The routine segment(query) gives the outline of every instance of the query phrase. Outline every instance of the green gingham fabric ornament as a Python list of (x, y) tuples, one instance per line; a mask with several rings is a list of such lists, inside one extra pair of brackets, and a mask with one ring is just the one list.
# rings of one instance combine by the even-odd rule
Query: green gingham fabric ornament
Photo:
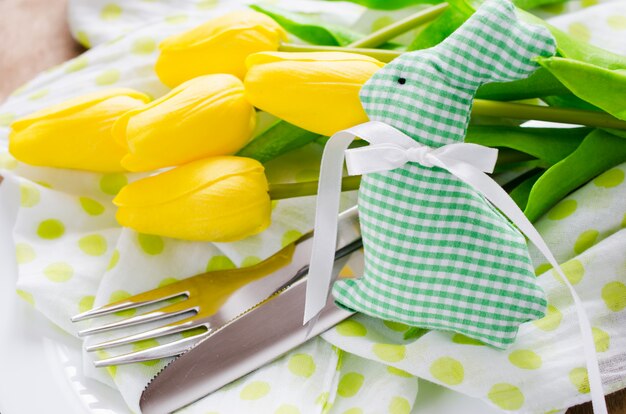
[[(443, 168), (409, 162), (399, 168), (364, 175), (360, 186), (358, 206), (365, 252), (365, 274), (359, 279), (340, 280), (334, 284), (333, 293), (337, 303), (346, 308), (376, 317), (417, 327), (457, 332), (499, 348), (505, 348), (514, 341), (520, 324), (544, 316), (547, 303), (544, 292), (537, 284), (524, 237), (505, 217), (474, 189)], [(481, 84), (526, 78), (539, 67), (533, 60), (539, 56), (552, 56), (555, 51), (555, 41), (545, 28), (522, 23), (517, 17), (513, 5), (506, 0), (489, 0), (460, 28), (436, 47), (404, 54), (377, 72), (360, 90), (361, 101), (370, 119), (390, 125), (421, 144), (433, 148), (463, 142), (469, 120), (473, 96)]]

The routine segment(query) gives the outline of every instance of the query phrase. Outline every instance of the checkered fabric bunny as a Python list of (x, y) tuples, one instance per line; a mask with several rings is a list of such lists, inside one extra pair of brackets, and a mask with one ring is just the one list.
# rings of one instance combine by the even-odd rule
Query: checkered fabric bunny
[[(418, 327), (457, 332), (499, 348), (505, 348), (514, 341), (520, 324), (544, 316), (546, 305), (545, 294), (536, 282), (525, 239), (515, 227), (476, 191), (444, 169), (409, 162), (403, 167), (384, 172), (367, 174), (362, 179), (358, 201), (365, 253), (365, 272), (362, 278), (335, 282), (333, 294), (340, 305), (369, 315)], [(487, 0), (464, 25), (436, 47), (404, 54), (376, 73), (362, 88), (360, 98), (370, 120), (384, 122), (400, 130), (421, 144), (436, 148), (464, 140), (474, 95), (479, 86), (486, 83), (508, 81), (527, 77), (538, 68), (534, 57), (554, 55), (555, 41), (546, 29), (520, 22), (511, 3), (505, 0)]]

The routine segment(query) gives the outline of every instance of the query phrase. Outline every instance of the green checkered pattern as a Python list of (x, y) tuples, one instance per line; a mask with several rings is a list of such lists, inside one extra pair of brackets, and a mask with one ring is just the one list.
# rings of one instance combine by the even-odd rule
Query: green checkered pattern
[[(335, 283), (332, 293), (341, 306), (380, 318), (419, 327), (457, 332), (499, 348), (505, 348), (514, 341), (520, 324), (544, 316), (546, 305), (545, 294), (536, 283), (525, 239), (501, 214), (473, 189), (443, 169), (424, 167), (416, 163), (408, 163), (403, 168), (363, 176), (359, 194), (359, 209), (365, 252), (365, 273), (359, 280), (341, 280)], [(510, 81), (527, 77), (538, 68), (533, 59), (538, 56), (551, 56), (555, 50), (555, 41), (546, 29), (526, 24), (518, 20), (511, 3), (505, 0), (487, 0), (466, 23), (442, 43), (434, 48), (404, 54), (376, 73), (361, 89), (361, 100), (370, 120), (382, 121), (402, 131), (420, 143), (433, 147), (463, 141), (469, 120), (473, 96), (480, 85), (490, 82)]]

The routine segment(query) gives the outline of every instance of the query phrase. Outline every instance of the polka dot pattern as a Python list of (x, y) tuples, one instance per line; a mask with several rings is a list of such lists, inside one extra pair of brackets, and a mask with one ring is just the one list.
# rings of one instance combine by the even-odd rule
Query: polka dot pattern
[(99, 183), (101, 191), (106, 194), (115, 196), (128, 182), (126, 176), (120, 173), (112, 173), (103, 175)]
[(311, 355), (305, 354), (295, 354), (289, 359), (288, 366), (289, 371), (294, 375), (301, 377), (308, 378), (312, 376), (316, 369), (316, 365)]
[(337, 394), (344, 398), (349, 398), (355, 396), (359, 391), (363, 385), (364, 377), (362, 374), (354, 372), (350, 372), (343, 375), (340, 379), (337, 390)]
[(547, 215), (548, 218), (552, 220), (562, 220), (572, 215), (576, 211), (578, 204), (576, 200), (570, 199), (566, 199), (557, 204), (555, 207), (553, 207)]
[(102, 9), (100, 13), (100, 17), (104, 20), (108, 21), (115, 20), (120, 18), (122, 13), (122, 9), (119, 5), (114, 3), (110, 3), (105, 5)]
[(20, 289), (17, 289), (16, 292), (19, 297), (26, 302), (32, 306), (34, 306), (35, 302), (34, 298), (32, 294)]
[(232, 269), (236, 268), (235, 264), (226, 256), (218, 255), (211, 258), (208, 262), (206, 268), (206, 272)]
[(619, 185), (624, 182), (625, 174), (622, 170), (618, 168), (614, 168), (605, 172), (592, 181), (596, 186), (606, 188), (611, 188)]
[(434, 378), (443, 383), (451, 386), (460, 384), (464, 378), (464, 367), (459, 361), (451, 357), (441, 357), (433, 362), (430, 367), (430, 372)]
[(452, 338), (453, 343), (468, 345), (477, 346), (484, 346), (485, 344), (475, 339), (466, 336), (461, 334), (454, 334)]
[(73, 277), (74, 273), (74, 269), (68, 263), (62, 262), (56, 262), (58, 263), (53, 263), (44, 268), (43, 272), (45, 276), (49, 281), (57, 283), (67, 282)]
[(78, 241), (79, 249), (84, 253), (91, 256), (101, 256), (105, 254), (107, 250), (107, 240), (101, 235), (96, 234), (83, 237)]
[(147, 37), (142, 37), (135, 40), (133, 44), (131, 49), (132, 53), (139, 54), (152, 54), (156, 50), (157, 46), (156, 42), (153, 38)]
[(262, 381), (255, 381), (248, 384), (241, 390), (240, 394), (240, 398), (244, 400), (256, 400), (260, 399), (264, 397), (269, 393), (271, 388), (268, 382)]
[(107, 271), (110, 270), (112, 270), (117, 264), (119, 260), (120, 256), (119, 250), (115, 249), (112, 254), (108, 265), (107, 267)]
[(622, 31), (622, 30), (626, 30), (626, 15), (612, 15), (607, 18), (607, 23), (612, 29)]
[(21, 207), (30, 208), (36, 206), (40, 201), (40, 193), (38, 189), (31, 185), (27, 184), (21, 184), (20, 187), (20, 203)]
[[(560, 266), (563, 272), (569, 281), (572, 285), (576, 285), (582, 281), (585, 271), (583, 264), (578, 260), (574, 259), (569, 261), (565, 263)], [(553, 270), (552, 273), (556, 279), (562, 282), (561, 277), (557, 272)]]
[(626, 308), (626, 287), (623, 283), (618, 281), (614, 281), (606, 284), (602, 289), (601, 296), (607, 308), (614, 312), (618, 312)]
[(408, 400), (402, 397), (393, 397), (389, 405), (388, 410), (389, 414), (409, 414), (411, 410), (411, 406)]
[(283, 234), (281, 242), (281, 247), (285, 247), (290, 244), (302, 237), (302, 233), (296, 230), (289, 230)]
[(340, 335), (350, 337), (361, 337), (367, 335), (367, 330), (364, 325), (356, 321), (349, 319), (338, 324), (335, 328)]
[(511, 411), (520, 409), (523, 405), (525, 400), (524, 396), (518, 387), (508, 383), (498, 383), (491, 388), (488, 394), (488, 399), (498, 407), (504, 410)]
[(609, 334), (605, 331), (597, 327), (593, 327), (592, 330), (596, 351), (596, 352), (600, 353), (605, 352), (609, 349), (610, 345), (610, 338)]
[(78, 303), (78, 312), (81, 313), (86, 312), (92, 309), (94, 304), (95, 298), (94, 296), (90, 295), (81, 298)]
[(15, 247), (16, 251), (16, 260), (19, 265), (21, 265), (33, 262), (35, 260), (36, 256), (35, 250), (29, 244), (23, 243), (17, 243)]
[(301, 411), (294, 405), (287, 404), (283, 404), (273, 413), (276, 414), (301, 414)]
[(37, 229), (37, 233), (40, 238), (48, 240), (58, 239), (60, 237), (65, 233), (65, 227), (62, 222), (56, 219), (49, 219), (41, 222)]
[(88, 60), (85, 56), (81, 56), (72, 60), (66, 64), (65, 68), (65, 72), (68, 73), (73, 73), (81, 70), (87, 67), (88, 65)]
[(537, 354), (531, 350), (524, 349), (522, 350), (515, 350), (509, 354), (509, 361), (514, 365), (519, 368), (528, 370), (532, 370), (539, 369), (542, 364), (542, 358)]
[(154, 256), (162, 253), (164, 249), (165, 245), (163, 240), (160, 236), (138, 233), (137, 238), (139, 245), (142, 251), (148, 255)]
[(80, 197), (79, 202), (84, 212), (91, 216), (98, 216), (105, 212), (105, 208), (102, 204), (97, 201), (87, 197)]
[(588, 43), (591, 38), (591, 33), (589, 29), (585, 24), (580, 22), (569, 24), (568, 31), (574, 38)]
[(406, 350), (405, 346), (401, 345), (393, 344), (373, 344), (373, 351), (376, 356), (383, 361), (392, 363), (400, 361), (404, 359)]
[(545, 317), (538, 320), (532, 322), (536, 327), (544, 331), (552, 331), (558, 328), (563, 318), (562, 314), (559, 309), (552, 305), (548, 304)]
[(13, 170), (18, 167), (18, 162), (10, 154), (6, 153), (0, 153), (0, 169)]
[(595, 244), (597, 240), (599, 235), (599, 231), (592, 229), (583, 232), (579, 235), (574, 245), (574, 251), (576, 255), (580, 254)]
[(409, 326), (406, 325), (398, 322), (390, 321), (383, 321), (384, 325), (388, 328), (394, 331), (399, 332), (404, 332), (408, 330)]
[(16, 118), (15, 114), (11, 113), (0, 113), (0, 127), (8, 127)]
[(114, 84), (119, 81), (121, 75), (120, 74), (119, 70), (115, 69), (107, 69), (95, 77), (95, 83), (100, 86), (106, 86)]
[(569, 374), (569, 378), (571, 383), (575, 386), (578, 392), (582, 394), (587, 394), (590, 392), (589, 385), (588, 376), (586, 368), (574, 368)]

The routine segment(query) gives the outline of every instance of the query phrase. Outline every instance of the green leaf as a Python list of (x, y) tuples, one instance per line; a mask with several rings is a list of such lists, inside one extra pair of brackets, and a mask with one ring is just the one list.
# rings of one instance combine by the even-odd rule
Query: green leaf
[(575, 39), (568, 34), (548, 25), (548, 27), (555, 38), (557, 42), (557, 49), (559, 54), (563, 57), (572, 59), (592, 64), (610, 70), (626, 69), (626, 56), (616, 54), (590, 44), (586, 42)]
[(522, 9), (527, 10), (542, 6), (554, 4), (563, 3), (568, 0), (513, 0), (513, 3), (518, 7)]
[(534, 170), (530, 172), (529, 176), (524, 176), (524, 178), (509, 194), (511, 197), (522, 210), (526, 207), (530, 193), (537, 180), (541, 177), (544, 171), (537, 173)]
[[(394, 10), (420, 4), (438, 4), (442, 2), (441, 0), (347, 0), (353, 3), (359, 4), (366, 7), (371, 9), (390, 10)], [(343, 0), (328, 0), (331, 1), (345, 1)]]
[(492, 147), (504, 147), (514, 149), (533, 156), (549, 165), (557, 163), (576, 150), (592, 129), (586, 128), (538, 128), (495, 126), (470, 126), (464, 142), (479, 144)]
[(407, 48), (408, 51), (419, 50), (429, 48), (438, 44), (446, 38), (465, 22), (471, 15), (472, 13), (466, 9), (462, 9), (457, 7), (449, 7), (438, 17), (431, 23), (425, 27)]
[(417, 339), (429, 332), (429, 330), (427, 329), (416, 327), (411, 327), (404, 333), (403, 338), (405, 340), (413, 339)]
[(530, 98), (543, 97), (549, 95), (555, 95), (570, 94), (570, 91), (547, 70), (543, 68), (540, 68), (527, 78), (509, 82), (496, 82), (483, 85), (477, 91), (476, 98), (502, 101), (509, 100), (521, 100)]
[(274, 20), (288, 32), (309, 43), (317, 45), (338, 46), (345, 46), (363, 37), (363, 35), (349, 30), (340, 26), (331, 24), (324, 23), (313, 17), (295, 13), (284, 10), (277, 7), (266, 5), (251, 5), (250, 7), (256, 11), (266, 14)]
[(555, 57), (549, 58), (538, 58), (537, 61), (548, 70), (576, 96), (604, 110), (619, 119), (626, 120), (626, 70), (620, 69), (612, 70), (591, 64), (572, 59)]
[(550, 96), (542, 97), (542, 100), (551, 106), (559, 107), (564, 108), (570, 108), (586, 110), (598, 111), (602, 111), (601, 109), (571, 94), (566, 95), (558, 96)]
[(279, 121), (257, 137), (240, 150), (236, 155), (255, 159), (262, 163), (265, 163), (285, 153), (303, 146), (318, 139), (319, 135), (290, 124), (284, 121)]
[(601, 130), (594, 130), (585, 138), (578, 148), (567, 157), (547, 170), (537, 181), (530, 192), (524, 213), (531, 221), (535, 221), (571, 192), (605, 171), (621, 163), (626, 161), (626, 140)]

